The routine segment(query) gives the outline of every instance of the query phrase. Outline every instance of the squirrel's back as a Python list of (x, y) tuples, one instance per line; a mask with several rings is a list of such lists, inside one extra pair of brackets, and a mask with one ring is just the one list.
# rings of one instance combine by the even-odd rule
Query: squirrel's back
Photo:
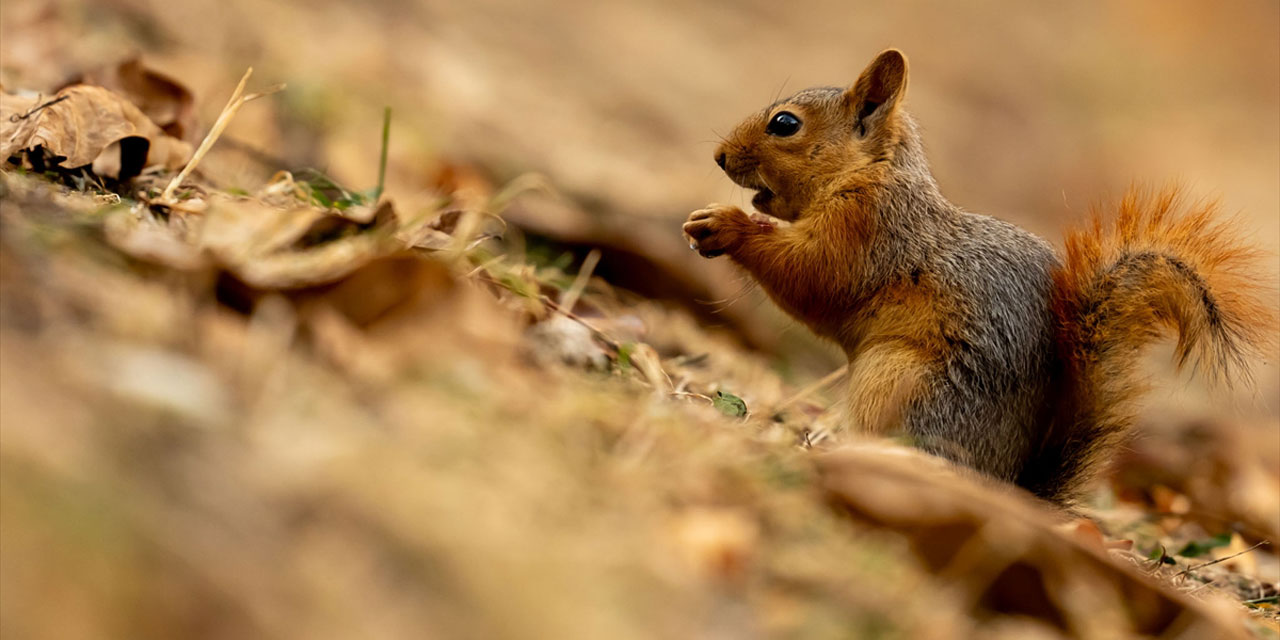
[(997, 219), (963, 212), (944, 198), (930, 172), (916, 126), (902, 107), (908, 76), (905, 56), (892, 49), (878, 56), (849, 89), (810, 89), (776, 102), (738, 125), (717, 150), (715, 160), (734, 182), (757, 192), (751, 201), (760, 212), (788, 222), (749, 216), (737, 207), (714, 205), (693, 213), (684, 227), (693, 247), (708, 257), (725, 254), (748, 271), (784, 310), (844, 348), (850, 362), (850, 425), (868, 433), (899, 428), (925, 449), (1018, 484), (1047, 499), (1068, 503), (1134, 422), (1134, 401), (1143, 388), (1137, 369), (1141, 348), (1166, 332), (1177, 332), (1179, 359), (1228, 378), (1241, 371), (1251, 355), (1264, 351), (1274, 332), (1274, 310), (1261, 302), (1251, 252), (1217, 217), (1213, 207), (1180, 208), (1176, 191), (1127, 198), (1113, 215), (1097, 215), (1088, 229), (1068, 236), (1062, 259), (1035, 235)]
[(1031, 452), (1039, 426), (1046, 418), (1044, 409), (1057, 365), (1053, 350), (1054, 318), (1050, 310), (1057, 258), (1050, 246), (1040, 238), (1007, 222), (981, 215), (957, 212), (948, 229), (938, 236), (923, 277), (937, 281), (937, 307), (942, 320), (945, 349), (938, 355), (939, 365), (902, 424), (925, 449), (951, 457), (1000, 478), (1014, 481)]

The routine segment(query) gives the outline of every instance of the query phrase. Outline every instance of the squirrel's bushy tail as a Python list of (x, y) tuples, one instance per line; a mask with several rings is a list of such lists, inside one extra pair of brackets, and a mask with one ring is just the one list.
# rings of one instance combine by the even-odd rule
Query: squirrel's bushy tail
[(1138, 369), (1143, 348), (1172, 329), (1177, 331), (1176, 359), (1179, 367), (1189, 365), (1217, 383), (1249, 378), (1248, 361), (1270, 344), (1276, 315), (1262, 300), (1268, 285), (1256, 272), (1259, 252), (1239, 241), (1229, 221), (1219, 218), (1217, 205), (1203, 202), (1186, 207), (1176, 187), (1151, 194), (1132, 189), (1112, 216), (1095, 211), (1088, 226), (1067, 234), (1063, 266), (1056, 272), (1054, 297), (1063, 379), (1061, 403), (1049, 431), (1022, 472), (1018, 483), (1041, 497), (1060, 503), (1070, 502), (1102, 462), (1125, 438), (1136, 413), (1136, 401), (1147, 386)]

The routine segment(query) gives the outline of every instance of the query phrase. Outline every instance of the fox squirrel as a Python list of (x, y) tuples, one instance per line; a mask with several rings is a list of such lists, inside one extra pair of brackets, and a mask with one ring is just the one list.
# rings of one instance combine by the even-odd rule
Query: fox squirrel
[(755, 191), (752, 215), (732, 206), (715, 205), (693, 212), (682, 228), (693, 248), (707, 258), (725, 254), (751, 274), (778, 305), (821, 336), (838, 342), (849, 359), (851, 427), (868, 433), (899, 429), (921, 448), (1018, 485), (1051, 502), (1069, 504), (1134, 422), (1134, 402), (1145, 386), (1137, 372), (1140, 349), (1170, 329), (1178, 330), (1177, 359), (1217, 378), (1248, 377), (1247, 360), (1269, 346), (1274, 318), (1249, 270), (1255, 251), (1237, 242), (1212, 205), (1184, 207), (1176, 188), (1150, 194), (1132, 190), (1109, 218), (1095, 212), (1089, 225), (1068, 235), (1061, 257), (1041, 238), (1004, 221), (963, 211), (945, 199), (931, 174), (914, 120), (902, 107), (909, 71), (903, 53), (890, 49), (877, 56), (850, 88), (811, 88), (777, 102), (740, 123), (716, 150), (715, 161), (736, 184)]

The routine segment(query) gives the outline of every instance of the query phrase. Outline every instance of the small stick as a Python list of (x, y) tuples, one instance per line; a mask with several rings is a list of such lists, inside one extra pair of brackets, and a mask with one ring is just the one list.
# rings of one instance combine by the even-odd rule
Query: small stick
[(603, 341), (616, 352), (620, 349), (620, 343), (610, 337), (602, 331), (591, 324), (589, 322), (558, 304), (545, 295), (539, 295), (540, 300), (558, 312), (575, 321), (587, 328), (599, 339)]
[(778, 413), (823, 388), (833, 383), (848, 373), (848, 365), (846, 364), (816, 382), (812, 383), (778, 405), (773, 409), (773, 413)]
[(1215, 579), (1209, 581), (1195, 587), (1184, 592), (1187, 595), (1191, 595), (1197, 593), (1202, 590), (1208, 587), (1215, 585), (1218, 581)]
[(567, 310), (572, 311), (573, 308), (585, 289), (592, 274), (600, 259), (602, 253), (597, 249), (592, 249), (586, 257), (573, 283), (563, 299), (562, 306)]
[(682, 398), (687, 398), (699, 400), (709, 404), (714, 405), (714, 400), (709, 396), (702, 394), (677, 390), (670, 393), (671, 397)]
[(1244, 550), (1221, 558), (1206, 562), (1186, 568), (1180, 573), (1189, 575), (1192, 572), (1208, 566), (1223, 562), (1248, 553), (1262, 546), (1269, 544), (1265, 539)]
[[(56, 98), (33, 107), (21, 115), (17, 114), (10, 115), (9, 121), (15, 123), (28, 118), (42, 110), (65, 100), (70, 96), (65, 94)], [(41, 99), (38, 95), (37, 102)]]

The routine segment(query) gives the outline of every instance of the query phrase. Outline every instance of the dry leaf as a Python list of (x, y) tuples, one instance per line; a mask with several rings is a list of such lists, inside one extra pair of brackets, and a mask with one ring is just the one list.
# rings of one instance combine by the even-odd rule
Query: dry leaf
[[(340, 279), (374, 259), (405, 247), (393, 234), (396, 217), (389, 202), (380, 207), (371, 229), (313, 207), (275, 208), (252, 200), (220, 198), (211, 203), (198, 242), (247, 285), (261, 289), (295, 289), (327, 284)], [(330, 228), (320, 235), (324, 237), (312, 246), (304, 239), (316, 233), (317, 226), (333, 224), (349, 225), (355, 232), (346, 236)]]
[(927, 567), (969, 594), (977, 615), (996, 614), (1030, 616), (1047, 622), (1074, 637), (1101, 637), (1120, 628), (1157, 636), (1179, 630), (1188, 637), (1245, 638), (1239, 623), (1218, 603), (1194, 600), (1137, 572), (1133, 567), (1113, 562), (1091, 531), (1070, 526), (1065, 531), (1052, 525), (1056, 513), (1040, 506), (1028, 496), (927, 455), (895, 446), (849, 447), (820, 458), (823, 483), (835, 502), (859, 519), (906, 533), (915, 551)]
[(266, 254), (285, 248), (302, 238), (316, 222), (324, 218), (326, 213), (314, 207), (306, 206), (279, 208), (246, 199), (214, 198), (206, 214), (198, 243), (218, 255), (222, 260), (232, 263), (240, 263), (254, 256)]
[(190, 141), (188, 137), (195, 134), (195, 103), (191, 91), (177, 81), (144, 66), (139, 58), (134, 57), (118, 63), (101, 67), (88, 71), (65, 85), (84, 84), (104, 87), (127, 99), (140, 109), (147, 117), (169, 135), (177, 139)]
[(180, 234), (167, 225), (163, 225), (148, 217), (142, 219), (132, 211), (121, 209), (108, 214), (104, 221), (104, 234), (107, 241), (119, 250), (137, 259), (185, 271), (197, 270), (208, 265), (208, 260), (199, 248), (185, 241)]
[(96, 174), (118, 179), (127, 179), (149, 166), (179, 167), (190, 157), (191, 147), (187, 143), (167, 135), (134, 105), (106, 88), (76, 84), (63, 90), (50, 99), (33, 98), (10, 94), (0, 95), (0, 157), (5, 158), (40, 147), (55, 158), (55, 163), (69, 169), (92, 165)]
[(458, 284), (443, 263), (407, 251), (380, 257), (360, 267), (333, 284), (299, 292), (300, 305), (306, 307), (318, 301), (337, 312), (355, 327), (363, 329), (409, 307), (421, 308), (417, 303), (438, 301), (451, 293)]

